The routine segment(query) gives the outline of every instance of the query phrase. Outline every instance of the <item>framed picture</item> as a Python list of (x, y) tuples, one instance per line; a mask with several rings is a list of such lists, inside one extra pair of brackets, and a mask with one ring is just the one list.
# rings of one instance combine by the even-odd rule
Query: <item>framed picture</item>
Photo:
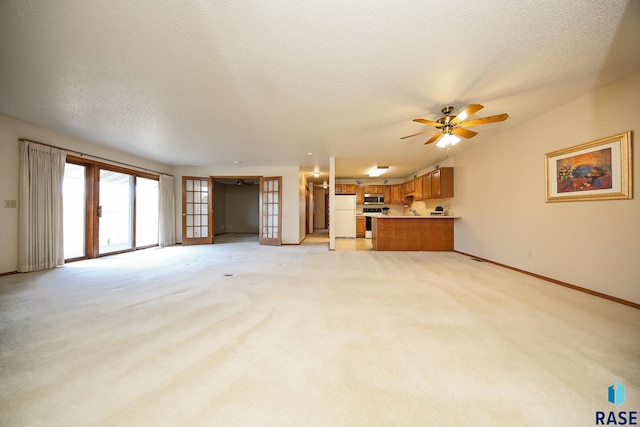
[(632, 199), (631, 142), (631, 131), (591, 142), (571, 147), (545, 154), (546, 190), (546, 202), (578, 201), (593, 200)]

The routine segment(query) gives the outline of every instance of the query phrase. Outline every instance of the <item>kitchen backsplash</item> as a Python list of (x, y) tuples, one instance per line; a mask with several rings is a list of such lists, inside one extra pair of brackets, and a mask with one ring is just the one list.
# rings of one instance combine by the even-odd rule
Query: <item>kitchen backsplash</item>
[(443, 206), (445, 213), (445, 215), (450, 216), (454, 215), (453, 209), (453, 205), (451, 203), (451, 199), (443, 199), (439, 200), (417, 201), (411, 202), (408, 207), (404, 207), (401, 213), (398, 213), (398, 215), (411, 215), (410, 209), (415, 209), (418, 214), (422, 216), (427, 216), (434, 211), (437, 206)]

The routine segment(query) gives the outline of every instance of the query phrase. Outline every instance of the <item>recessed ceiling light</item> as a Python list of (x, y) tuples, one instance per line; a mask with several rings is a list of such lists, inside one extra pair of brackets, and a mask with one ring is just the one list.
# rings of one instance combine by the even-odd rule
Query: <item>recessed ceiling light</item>
[(312, 152), (308, 152), (307, 155), (310, 156), (314, 154)]
[(243, 162), (239, 160), (235, 160), (234, 163), (236, 164), (240, 164)]

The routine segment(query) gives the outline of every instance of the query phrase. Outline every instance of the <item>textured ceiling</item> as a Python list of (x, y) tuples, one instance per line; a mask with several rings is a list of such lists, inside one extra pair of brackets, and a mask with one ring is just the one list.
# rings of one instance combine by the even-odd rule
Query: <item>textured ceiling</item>
[(100, 144), (172, 165), (233, 165), (236, 159), (246, 165), (280, 166), (299, 165), (308, 172), (317, 167), (327, 172), (330, 157), (337, 157), (337, 176), (359, 178), (374, 164), (391, 165), (388, 177), (405, 177), (446, 157), (446, 150), (423, 144), (425, 137), (398, 139), (427, 128), (410, 120), (417, 117), (437, 119), (443, 106), (454, 105), (458, 110), (472, 102), (486, 106), (474, 118), (508, 112), (508, 121), (474, 128), (480, 134), (455, 146), (451, 155), (640, 69), (640, 2), (636, 0), (545, 0), (518, 2), (511, 0), (352, 1), (326, 0), (317, 2), (293, 0), (249, 1), (164, 0), (50, 1), (3, 0), (0, 5), (0, 112)]

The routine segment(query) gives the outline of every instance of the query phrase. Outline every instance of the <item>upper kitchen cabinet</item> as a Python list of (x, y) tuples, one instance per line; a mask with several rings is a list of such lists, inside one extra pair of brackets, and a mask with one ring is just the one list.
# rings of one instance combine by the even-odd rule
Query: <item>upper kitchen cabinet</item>
[(363, 204), (364, 202), (365, 186), (359, 185), (356, 188), (356, 203), (359, 204)]
[(365, 185), (364, 188), (364, 193), (367, 194), (382, 194), (383, 192), (383, 185)]
[(392, 186), (390, 185), (383, 185), (382, 188), (382, 193), (386, 204), (391, 204), (393, 203), (392, 198)]
[[(391, 189), (391, 193), (390, 204), (400, 204), (400, 205), (404, 204), (404, 186), (405, 185), (401, 184), (390, 185)], [(385, 201), (387, 200), (385, 195)]]
[(432, 173), (428, 173), (422, 176), (422, 190), (423, 198), (424, 200), (432, 198)]
[(405, 196), (413, 196), (415, 192), (415, 179), (411, 179), (411, 180), (405, 182), (403, 187), (404, 195)]
[(335, 194), (340, 194), (355, 195), (356, 193), (356, 185), (354, 184), (335, 184)]
[(419, 176), (414, 179), (414, 200), (422, 200), (424, 199), (423, 186), (423, 176)]
[(437, 199), (450, 198), (454, 197), (454, 167), (443, 167), (431, 172), (431, 198)]

